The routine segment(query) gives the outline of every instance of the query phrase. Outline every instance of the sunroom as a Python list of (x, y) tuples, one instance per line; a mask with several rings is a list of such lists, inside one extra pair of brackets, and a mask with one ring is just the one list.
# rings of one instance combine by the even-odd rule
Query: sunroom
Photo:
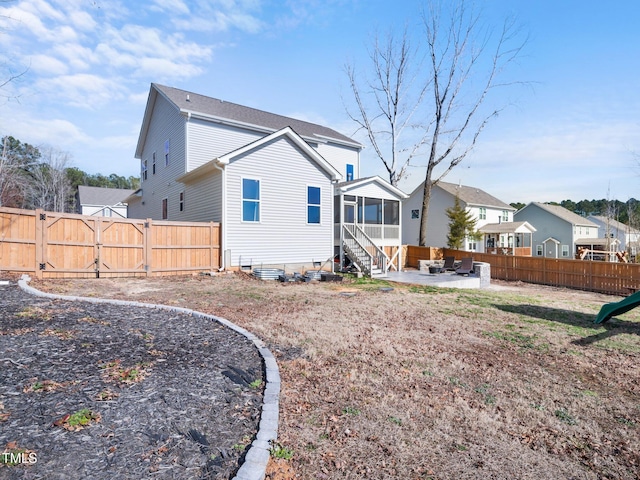
[(359, 271), (369, 276), (386, 274), (390, 270), (402, 270), (401, 219), (402, 200), (408, 198), (407, 194), (376, 176), (336, 184), (334, 191), (334, 251), (341, 267), (349, 263)]

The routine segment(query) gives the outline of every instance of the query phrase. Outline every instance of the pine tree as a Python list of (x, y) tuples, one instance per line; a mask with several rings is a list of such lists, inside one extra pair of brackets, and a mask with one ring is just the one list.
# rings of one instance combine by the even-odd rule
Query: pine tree
[(454, 249), (462, 249), (464, 246), (465, 237), (477, 238), (477, 234), (475, 230), (477, 220), (462, 206), (458, 196), (456, 196), (453, 207), (447, 209), (446, 214), (450, 220), (449, 227), (449, 233), (447, 237), (448, 247)]

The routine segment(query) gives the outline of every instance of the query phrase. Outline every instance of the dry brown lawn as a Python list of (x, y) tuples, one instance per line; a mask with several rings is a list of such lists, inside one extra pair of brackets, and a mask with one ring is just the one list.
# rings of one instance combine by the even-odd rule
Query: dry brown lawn
[(240, 274), (206, 277), (139, 279), (61, 280), (32, 283), (35, 287), (56, 293), (100, 296), (182, 306), (224, 317), (251, 331), (267, 342), (278, 360), (282, 378), (279, 442), (293, 451), (293, 459), (276, 463), (267, 478), (438, 479), (490, 478), (503, 479), (632, 479), (640, 476), (640, 308), (600, 326), (592, 323), (602, 303), (616, 301), (617, 297), (540, 286), (501, 283), (487, 290), (454, 290), (394, 285), (394, 291), (382, 292), (380, 283), (290, 284), (259, 281)]

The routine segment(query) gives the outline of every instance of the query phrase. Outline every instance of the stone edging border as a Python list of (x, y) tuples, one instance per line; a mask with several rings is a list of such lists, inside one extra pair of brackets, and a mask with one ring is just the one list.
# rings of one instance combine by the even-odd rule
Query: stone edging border
[(40, 297), (72, 301), (84, 301), (92, 303), (107, 303), (117, 305), (159, 309), (187, 314), (191, 316), (215, 321), (244, 336), (255, 345), (263, 359), (265, 369), (266, 383), (263, 398), (263, 402), (260, 420), (256, 437), (246, 454), (245, 459), (233, 480), (261, 480), (265, 479), (267, 463), (270, 457), (271, 441), (277, 440), (277, 431), (279, 416), (279, 400), (281, 381), (278, 367), (275, 358), (263, 341), (250, 332), (223, 318), (184, 308), (163, 305), (88, 297), (56, 295), (40, 291), (28, 284), (31, 279), (28, 275), (23, 275), (18, 284), (25, 292)]

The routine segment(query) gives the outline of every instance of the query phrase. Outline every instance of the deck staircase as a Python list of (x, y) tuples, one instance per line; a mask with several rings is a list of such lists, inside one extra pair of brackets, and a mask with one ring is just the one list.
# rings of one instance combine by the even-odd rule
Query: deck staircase
[(374, 243), (359, 226), (351, 224), (347, 225), (343, 225), (343, 240), (342, 245), (345, 253), (357, 269), (365, 275), (372, 277), (383, 276), (387, 273), (388, 269), (389, 259), (385, 252)]

